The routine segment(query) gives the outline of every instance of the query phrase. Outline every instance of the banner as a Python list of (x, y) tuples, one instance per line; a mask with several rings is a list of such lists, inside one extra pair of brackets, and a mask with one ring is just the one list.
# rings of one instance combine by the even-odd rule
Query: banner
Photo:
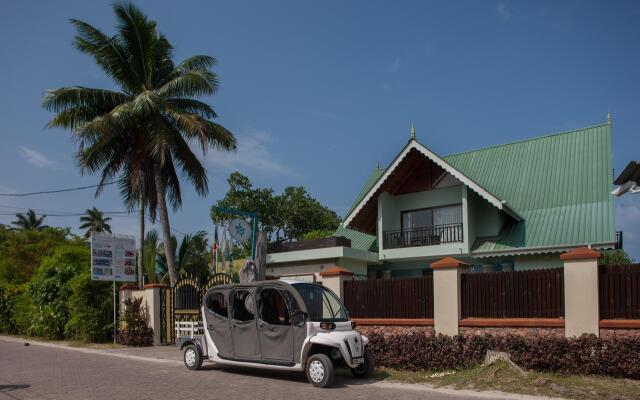
[(91, 238), (91, 270), (92, 280), (115, 281), (136, 281), (136, 264), (135, 257), (136, 247), (135, 238), (131, 236), (117, 235), (112, 235), (100, 233), (92, 233)]

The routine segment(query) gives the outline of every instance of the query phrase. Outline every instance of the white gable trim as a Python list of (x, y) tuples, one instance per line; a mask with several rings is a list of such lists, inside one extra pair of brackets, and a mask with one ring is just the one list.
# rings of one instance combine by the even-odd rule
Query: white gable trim
[(505, 201), (499, 199), (466, 176), (452, 166), (427, 148), (415, 140), (412, 140), (394, 160), (393, 162), (372, 188), (368, 192), (353, 210), (349, 213), (342, 225), (346, 227), (351, 223), (353, 219), (392, 173), (412, 149), (416, 149), (468, 187), (474, 191), (497, 208), (505, 212), (518, 221), (522, 219), (516, 212), (510, 209)]

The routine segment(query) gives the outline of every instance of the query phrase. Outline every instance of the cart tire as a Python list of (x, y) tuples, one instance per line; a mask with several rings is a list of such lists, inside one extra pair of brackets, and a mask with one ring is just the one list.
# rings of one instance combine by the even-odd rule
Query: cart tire
[(203, 358), (201, 353), (198, 347), (192, 344), (186, 347), (184, 351), (184, 355), (183, 357), (184, 363), (187, 368), (191, 370), (198, 370), (202, 367)]
[(364, 353), (364, 362), (355, 368), (351, 368), (350, 370), (352, 374), (355, 378), (361, 379), (365, 379), (371, 377), (374, 371), (374, 365), (375, 363), (374, 358), (368, 348), (365, 348)]
[(306, 373), (309, 381), (313, 386), (324, 388), (330, 386), (334, 377), (334, 367), (329, 357), (322, 353), (318, 353), (309, 357), (306, 364)]

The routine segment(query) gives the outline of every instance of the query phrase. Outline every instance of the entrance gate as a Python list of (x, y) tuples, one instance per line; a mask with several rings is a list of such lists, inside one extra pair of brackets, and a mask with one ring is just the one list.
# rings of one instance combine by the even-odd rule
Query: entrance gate
[(176, 337), (183, 336), (189, 336), (203, 333), (203, 323), (201, 319), (200, 309), (202, 304), (202, 296), (213, 286), (233, 283), (232, 277), (224, 273), (218, 273), (209, 277), (204, 284), (200, 284), (196, 278), (192, 277), (185, 277), (180, 279), (173, 288), (165, 288), (160, 291), (161, 317), (161, 342), (169, 344), (175, 342)]

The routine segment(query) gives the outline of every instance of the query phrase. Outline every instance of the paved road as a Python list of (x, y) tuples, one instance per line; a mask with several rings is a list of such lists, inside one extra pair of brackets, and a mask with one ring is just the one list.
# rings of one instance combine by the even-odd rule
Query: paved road
[(200, 371), (189, 371), (171, 354), (178, 354), (176, 349), (166, 348), (160, 352), (165, 361), (144, 359), (134, 353), (133, 357), (123, 358), (123, 350), (113, 350), (118, 356), (97, 352), (90, 353), (73, 349), (43, 346), (35, 344), (27, 347), (21, 342), (0, 340), (0, 399), (128, 399), (229, 399), (295, 399), (343, 399), (465, 399), (466, 395), (447, 394), (384, 383), (364, 382), (344, 377), (336, 377), (334, 388), (322, 389), (311, 387), (301, 374), (283, 373), (273, 373), (215, 367), (211, 365)]

